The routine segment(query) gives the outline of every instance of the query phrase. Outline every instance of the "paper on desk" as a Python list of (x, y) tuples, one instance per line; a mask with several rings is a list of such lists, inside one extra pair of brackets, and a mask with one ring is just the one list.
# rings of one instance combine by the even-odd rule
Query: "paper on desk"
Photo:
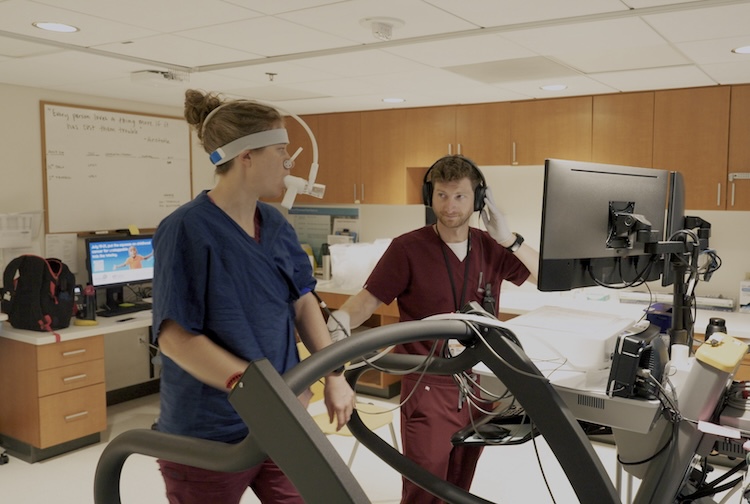
[(47, 234), (45, 238), (45, 256), (57, 258), (67, 265), (71, 272), (77, 273), (78, 254), (77, 251), (78, 238), (76, 233), (58, 233), (54, 234)]

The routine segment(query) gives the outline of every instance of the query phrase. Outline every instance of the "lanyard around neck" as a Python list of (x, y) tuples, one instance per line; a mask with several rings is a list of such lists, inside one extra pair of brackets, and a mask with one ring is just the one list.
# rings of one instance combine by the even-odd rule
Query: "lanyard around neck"
[(446, 252), (447, 245), (443, 242), (436, 225), (435, 229), (440, 241), (441, 250), (443, 255), (451, 286), (451, 291), (454, 301), (455, 311), (458, 312), (464, 304), (469, 272), (471, 243), (471, 231), (470, 228), (467, 240), (467, 255), (466, 253), (463, 283), (461, 294), (460, 303), (458, 303), (452, 270), (448, 256)]

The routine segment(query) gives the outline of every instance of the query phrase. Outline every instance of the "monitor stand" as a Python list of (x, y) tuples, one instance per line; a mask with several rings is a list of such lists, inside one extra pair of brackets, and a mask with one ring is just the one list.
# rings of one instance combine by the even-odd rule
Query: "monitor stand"
[(118, 308), (124, 301), (124, 294), (122, 285), (117, 287), (106, 287), (106, 301), (105, 303), (108, 310), (114, 310)]

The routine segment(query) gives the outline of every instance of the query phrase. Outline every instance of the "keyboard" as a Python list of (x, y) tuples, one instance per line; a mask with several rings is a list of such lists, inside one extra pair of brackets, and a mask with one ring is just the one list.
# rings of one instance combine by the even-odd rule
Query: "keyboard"
[(152, 309), (152, 303), (135, 303), (135, 304), (123, 306), (119, 306), (114, 309), (109, 309), (97, 312), (97, 316), (104, 317), (113, 317)]

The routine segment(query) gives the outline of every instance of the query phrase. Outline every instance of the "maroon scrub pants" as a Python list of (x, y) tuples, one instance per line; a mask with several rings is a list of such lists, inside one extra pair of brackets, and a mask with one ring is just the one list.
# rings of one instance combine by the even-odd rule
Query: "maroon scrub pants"
[(202, 469), (162, 460), (158, 460), (166, 486), (167, 497), (170, 504), (206, 504), (210, 503), (237, 504), (249, 486), (264, 504), (304, 504), (303, 500), (291, 482), (273, 462), (268, 460), (248, 470), (236, 473), (226, 473)]
[[(451, 377), (426, 375), (418, 382), (418, 376), (409, 375), (402, 378), (401, 389), (401, 401), (412, 395), (401, 408), (401, 425), (402, 443), (405, 456), (437, 476), (465, 490), (469, 491), (482, 448), (474, 446), (453, 446), (451, 442), (452, 435), (469, 424), (471, 413), (477, 414), (476, 408), (472, 411), (465, 401), (459, 410), (459, 391)], [(404, 478), (402, 490), (402, 504), (442, 504), (441, 500)]]

